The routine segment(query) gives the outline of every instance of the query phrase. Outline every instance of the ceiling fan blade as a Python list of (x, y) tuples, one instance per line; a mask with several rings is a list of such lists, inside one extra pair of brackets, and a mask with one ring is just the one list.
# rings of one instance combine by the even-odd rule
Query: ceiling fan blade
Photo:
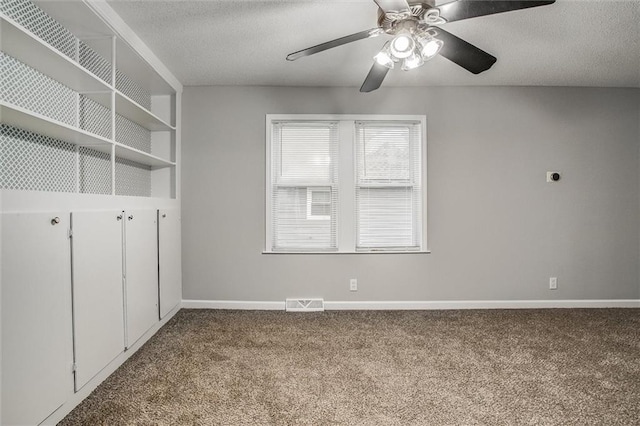
[(487, 70), (495, 63), (497, 59), (488, 53), (448, 32), (445, 31), (438, 27), (430, 27), (436, 31), (435, 38), (439, 39), (444, 43), (439, 54), (471, 72), (477, 74)]
[(309, 56), (329, 49), (360, 40), (377, 36), (385, 32), (379, 28), (375, 28), (369, 30), (363, 31), (343, 37), (311, 47), (290, 54), (285, 58), (289, 61), (293, 61), (302, 57)]
[(381, 85), (389, 70), (390, 69), (380, 64), (375, 61), (359, 91), (361, 92), (370, 92), (378, 89)]
[(444, 18), (447, 22), (451, 22), (476, 17), (535, 7), (552, 4), (556, 0), (458, 0), (435, 7), (440, 10), (440, 17)]
[(410, 6), (406, 0), (373, 0), (379, 7), (381, 9), (386, 13), (391, 12), (401, 12), (410, 10)]

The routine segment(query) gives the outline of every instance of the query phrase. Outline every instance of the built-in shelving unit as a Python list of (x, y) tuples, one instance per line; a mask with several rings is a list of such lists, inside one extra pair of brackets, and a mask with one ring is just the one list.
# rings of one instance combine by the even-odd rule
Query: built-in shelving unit
[(1, 424), (56, 424), (142, 345), (178, 310), (181, 298), (180, 241), (180, 106), (182, 85), (105, 0), (52, 1), (48, 0), (0, 0), (0, 212), (3, 256), (7, 257), (2, 269), (2, 376), (0, 380)]
[[(50, 144), (64, 147), (63, 142), (86, 149), (75, 151), (78, 157), (85, 155), (97, 159), (87, 164), (109, 161), (112, 167), (99, 166), (100, 173), (113, 175), (99, 177), (106, 182), (111, 181), (110, 194), (117, 195), (176, 197), (176, 105), (176, 88), (97, 15), (94, 5), (83, 2), (43, 2), (23, 0), (12, 0), (0, 7), (2, 79), (5, 86), (0, 98), (3, 143), (15, 150), (39, 150), (33, 141), (43, 142), (43, 137), (52, 139)], [(5, 189), (39, 189), (30, 177), (30, 187), (20, 187), (20, 179), (3, 177), (1, 186)], [(4, 140), (19, 133), (9, 127), (32, 132), (32, 137), (19, 132), (22, 141)], [(152, 178), (157, 170), (171, 168), (171, 173), (162, 172), (159, 178)], [(89, 172), (95, 174), (96, 170), (77, 167), (77, 173)], [(51, 163), (48, 167), (57, 168), (59, 164)], [(135, 188), (135, 192), (127, 193), (127, 188)], [(127, 182), (133, 178), (140, 182)], [(85, 164), (80, 157), (77, 162)]]

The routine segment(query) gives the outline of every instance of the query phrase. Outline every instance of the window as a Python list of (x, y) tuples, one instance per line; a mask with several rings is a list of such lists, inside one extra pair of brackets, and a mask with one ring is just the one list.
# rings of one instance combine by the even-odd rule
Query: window
[(425, 118), (420, 116), (349, 116), (267, 115), (267, 231), (266, 252), (408, 252), (425, 251), (425, 145)]
[(356, 185), (357, 249), (364, 249), (419, 249), (421, 237), (420, 217), (421, 209), (420, 128), (419, 124), (398, 122), (356, 122)]
[(331, 220), (331, 188), (307, 188), (307, 220)]
[(337, 246), (336, 242), (337, 170), (336, 166), (338, 135), (338, 126), (336, 122), (311, 121), (307, 122), (272, 122), (271, 176), (270, 181), (271, 222), (270, 226), (272, 233), (271, 248), (275, 251), (279, 250), (290, 251), (294, 250), (311, 251), (335, 250)]

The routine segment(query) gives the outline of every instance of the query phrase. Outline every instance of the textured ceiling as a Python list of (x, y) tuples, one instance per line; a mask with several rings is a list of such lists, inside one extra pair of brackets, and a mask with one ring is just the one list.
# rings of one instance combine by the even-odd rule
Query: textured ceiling
[[(377, 8), (372, 0), (329, 1), (325, 0), (212, 0), (204, 1), (110, 0), (109, 4), (147, 44), (184, 85), (275, 85), (298, 86), (360, 86), (372, 63), (372, 58), (382, 46), (385, 36), (359, 41), (292, 62), (284, 60), (288, 53), (352, 33), (375, 27)], [(442, 57), (437, 57), (421, 68), (407, 72), (395, 69), (385, 79), (385, 86), (509, 85), (640, 87), (640, 0), (557, 0), (556, 4), (444, 24), (443, 28), (496, 56), (499, 60), (491, 69), (479, 75), (473, 75)]]

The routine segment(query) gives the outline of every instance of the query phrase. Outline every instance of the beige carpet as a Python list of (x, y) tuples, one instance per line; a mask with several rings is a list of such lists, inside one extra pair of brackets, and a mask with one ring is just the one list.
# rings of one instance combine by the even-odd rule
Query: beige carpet
[(640, 309), (597, 310), (532, 310), (361, 312), (332, 312), (297, 314), (278, 312), (183, 310), (59, 424), (68, 425), (484, 425), (640, 425)]

